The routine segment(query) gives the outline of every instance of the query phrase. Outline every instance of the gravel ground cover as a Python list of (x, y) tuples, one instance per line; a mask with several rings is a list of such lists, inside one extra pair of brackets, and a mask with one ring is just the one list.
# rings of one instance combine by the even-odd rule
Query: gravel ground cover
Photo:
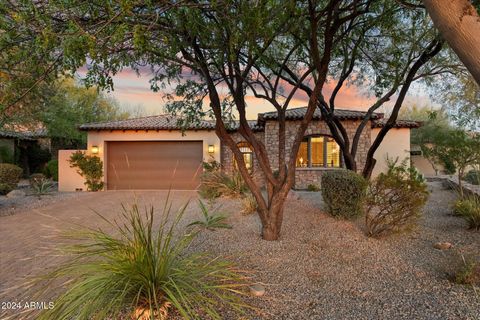
[[(280, 241), (268, 242), (259, 240), (259, 222), (256, 216), (241, 216), (238, 205), (227, 199), (220, 200), (225, 210), (232, 213), (230, 219), (234, 229), (203, 233), (195, 248), (210, 251), (223, 256), (231, 256), (241, 267), (253, 270), (253, 281), (263, 283), (267, 289), (264, 297), (249, 299), (260, 310), (250, 318), (261, 319), (445, 319), (480, 319), (480, 297), (472, 287), (452, 283), (449, 278), (461, 259), (459, 253), (479, 255), (480, 243), (480, 233), (466, 230), (466, 226), (462, 219), (452, 216), (450, 206), (456, 195), (452, 191), (443, 189), (440, 183), (430, 183), (429, 187), (432, 193), (418, 228), (409, 233), (395, 235), (382, 239), (367, 238), (363, 233), (361, 220), (352, 222), (337, 220), (321, 212), (321, 197), (319, 193), (296, 192), (286, 206), (282, 237)], [(442, 251), (432, 248), (437, 241), (447, 241), (455, 245), (453, 249)]]
[(63, 201), (72, 198), (77, 197), (81, 197), (87, 193), (79, 192), (59, 192), (55, 189), (45, 195), (38, 196), (34, 195), (31, 189), (25, 186), (25, 187), (18, 188), (26, 193), (26, 196), (10, 198), (4, 195), (0, 195), (0, 216), (12, 215), (16, 213), (33, 209), (52, 204), (59, 201)]
[[(251, 272), (252, 281), (264, 285), (267, 291), (263, 297), (250, 297), (246, 300), (257, 309), (240, 319), (452, 319), (480, 319), (480, 298), (472, 287), (455, 284), (448, 279), (461, 259), (459, 253), (479, 255), (480, 233), (467, 230), (462, 219), (452, 216), (450, 206), (456, 195), (452, 191), (443, 189), (440, 183), (428, 184), (432, 193), (418, 228), (409, 233), (395, 235), (382, 239), (367, 238), (363, 232), (361, 219), (352, 222), (334, 219), (323, 212), (320, 192), (292, 192), (286, 206), (282, 237), (279, 241), (269, 242), (260, 239), (260, 222), (256, 215), (242, 216), (240, 200), (220, 199), (214, 204), (230, 216), (228, 221), (234, 228), (202, 232), (190, 250), (204, 251), (233, 260), (242, 268)], [(166, 192), (123, 192), (85, 193), (32, 210), (27, 208), (17, 215), (0, 217), (0, 231), (2, 235), (0, 267), (0, 300), (11, 299), (22, 292), (8, 288), (19, 284), (20, 277), (55, 264), (52, 260), (36, 253), (39, 247), (54, 245), (58, 242), (50, 231), (67, 228), (70, 221), (98, 226), (102, 225), (92, 212), (91, 206), (111, 220), (119, 216), (121, 203), (129, 204), (135, 199), (140, 206), (153, 204), (160, 212), (166, 197)], [(202, 218), (193, 193), (175, 193), (171, 195), (174, 210), (191, 200), (184, 217), (184, 224)], [(432, 248), (437, 241), (448, 241), (455, 246), (451, 249), (443, 251)], [(223, 319), (239, 319), (236, 315), (225, 313)]]

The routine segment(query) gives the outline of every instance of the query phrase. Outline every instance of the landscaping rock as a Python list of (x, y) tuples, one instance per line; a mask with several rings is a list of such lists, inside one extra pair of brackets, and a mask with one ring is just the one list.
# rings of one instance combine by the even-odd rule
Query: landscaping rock
[(265, 293), (265, 287), (259, 284), (256, 284), (250, 287), (250, 291), (253, 296), (255, 296), (259, 297), (264, 295)]
[(451, 243), (447, 242), (438, 242), (434, 244), (434, 248), (440, 250), (447, 250), (453, 247), (453, 245)]
[(25, 197), (26, 195), (25, 191), (16, 189), (10, 192), (6, 195), (9, 198), (18, 198)]

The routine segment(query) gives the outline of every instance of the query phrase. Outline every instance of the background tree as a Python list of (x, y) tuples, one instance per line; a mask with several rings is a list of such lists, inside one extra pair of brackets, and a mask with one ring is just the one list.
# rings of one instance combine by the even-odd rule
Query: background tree
[(463, 185), (462, 181), (465, 173), (465, 169), (469, 166), (477, 165), (480, 161), (480, 136), (469, 133), (463, 130), (455, 129), (447, 133), (433, 145), (429, 147), (429, 152), (441, 159), (442, 158), (448, 159), (453, 163), (457, 170), (458, 179), (460, 196), (463, 197)]
[(421, 108), (414, 106), (402, 110), (401, 114), (403, 118), (422, 122), (422, 127), (411, 130), (411, 144), (419, 146), (422, 152), (422, 155), (427, 159), (434, 170), (437, 176), (442, 168), (447, 173), (451, 174), (455, 173), (456, 169), (454, 164), (446, 155), (432, 152), (432, 147), (438, 144), (442, 144), (445, 139), (454, 128), (448, 115), (445, 109), (436, 108), (425, 106)]
[(39, 122), (44, 125), (49, 137), (53, 139), (56, 145), (60, 148), (82, 148), (86, 147), (87, 137), (86, 133), (78, 130), (78, 126), (83, 123), (96, 122), (125, 119), (129, 118), (129, 113), (121, 110), (116, 101), (102, 93), (96, 88), (86, 88), (77, 84), (73, 78), (67, 78), (55, 84), (52, 95), (46, 97), (44, 102), (45, 106), (40, 110), (36, 116)]

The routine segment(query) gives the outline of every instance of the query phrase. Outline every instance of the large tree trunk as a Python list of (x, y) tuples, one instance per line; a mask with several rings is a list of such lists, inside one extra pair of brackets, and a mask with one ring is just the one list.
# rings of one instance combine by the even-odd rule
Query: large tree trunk
[(477, 83), (480, 85), (480, 18), (475, 8), (469, 0), (423, 0), (423, 3), (428, 13), (446, 41), (458, 56), (462, 62), (472, 75)]
[(283, 220), (283, 214), (284, 204), (286, 199), (286, 195), (280, 194), (275, 194), (268, 210), (265, 214), (268, 217), (266, 223), (262, 225), (262, 237), (264, 240), (271, 241), (277, 240), (280, 236), (281, 228)]

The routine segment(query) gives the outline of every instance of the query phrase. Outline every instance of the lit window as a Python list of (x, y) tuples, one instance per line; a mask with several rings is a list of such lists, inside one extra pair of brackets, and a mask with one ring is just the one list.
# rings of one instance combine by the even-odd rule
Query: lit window
[[(243, 158), (247, 169), (249, 173), (253, 173), (253, 151), (249, 144), (246, 142), (241, 142), (237, 144), (237, 146), (242, 154), (243, 154)], [(239, 169), (237, 163), (234, 159), (234, 162), (235, 168)]]
[(339, 145), (335, 141), (334, 139), (326, 136), (313, 136), (311, 137), (307, 137), (302, 141), (297, 155), (296, 164), (297, 167), (341, 167), (341, 154)]

